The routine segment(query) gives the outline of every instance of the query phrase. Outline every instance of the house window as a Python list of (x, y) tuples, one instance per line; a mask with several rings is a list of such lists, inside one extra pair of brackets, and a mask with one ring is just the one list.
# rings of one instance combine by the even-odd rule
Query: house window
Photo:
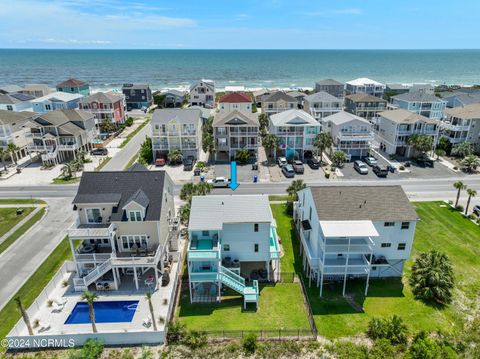
[(386, 227), (392, 227), (396, 224), (393, 222), (385, 222), (384, 225)]
[(122, 248), (125, 250), (129, 250), (136, 247), (137, 248), (146, 248), (148, 247), (147, 236), (145, 235), (129, 235), (127, 236), (123, 236), (121, 237), (122, 241)]
[(129, 220), (133, 222), (137, 222), (142, 221), (142, 216), (140, 211), (129, 211)]
[(51, 105), (47, 104), (46, 103), (45, 108), (46, 111), (50, 111), (51, 109)]
[(230, 245), (228, 244), (224, 244), (223, 246), (223, 250), (226, 251), (230, 251)]
[(383, 248), (387, 248), (391, 247), (391, 243), (381, 243), (381, 247)]
[(258, 232), (259, 230), (259, 224), (255, 223), (254, 226), (254, 232)]
[(401, 225), (401, 229), (409, 229), (410, 222), (402, 222)]
[(254, 252), (258, 252), (259, 250), (259, 244), (254, 244)]
[(207, 237), (209, 236), (209, 231), (207, 230), (203, 230), (202, 232), (202, 236)]
[(89, 208), (86, 210), (87, 218), (87, 222), (90, 223), (101, 223), (102, 221), (101, 213), (100, 209), (96, 208)]
[(399, 243), (397, 249), (398, 250), (405, 250), (406, 246), (406, 243)]
[(310, 207), (309, 210), (309, 219), (311, 222), (312, 218), (312, 207)]
[(7, 105), (7, 110), (9, 111), (13, 111), (13, 106), (9, 105)]

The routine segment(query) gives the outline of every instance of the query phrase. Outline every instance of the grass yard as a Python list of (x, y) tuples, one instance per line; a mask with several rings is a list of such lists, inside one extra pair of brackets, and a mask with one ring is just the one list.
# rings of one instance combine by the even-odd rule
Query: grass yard
[(4, 198), (0, 199), (0, 205), (11, 204), (46, 204), (46, 202), (42, 200), (37, 199), (23, 198), (11, 199)]
[(121, 148), (125, 147), (132, 138), (139, 132), (149, 123), (150, 119), (147, 119), (138, 126), (134, 131), (130, 133), (120, 145), (119, 147)]
[(287, 195), (268, 195), (269, 201), (287, 201), (289, 198), (289, 196)]
[(2, 236), (10, 230), (23, 219), (35, 209), (32, 207), (22, 207), (23, 212), (20, 216), (16, 214), (16, 208), (0, 208), (0, 237)]
[[(396, 314), (402, 317), (410, 329), (415, 331), (422, 330), (433, 331), (438, 329), (450, 332), (461, 325), (461, 314), (458, 308), (467, 308), (463, 311), (468, 312), (469, 300), (473, 300), (480, 289), (480, 250), (478, 246), (480, 239), (480, 228), (441, 202), (414, 203), (421, 220), (417, 225), (412, 258), (418, 253), (434, 249), (447, 253), (453, 263), (456, 277), (457, 287), (454, 303), (444, 309), (424, 304), (420, 300), (415, 300), (408, 285), (408, 278), (413, 261), (407, 261), (403, 280), (371, 280), (367, 298), (363, 296), (365, 280), (347, 281), (347, 291), (364, 309), (363, 313), (357, 313), (341, 295), (341, 285), (324, 286), (324, 298), (319, 298), (319, 290), (314, 284), (308, 289), (308, 279), (306, 282), (308, 294), (319, 335), (331, 338), (356, 335), (364, 333), (371, 318), (375, 316), (387, 317)], [(298, 248), (298, 241), (294, 235), (291, 222), (287, 221), (281, 209), (282, 205), (272, 205), (273, 211), (284, 248), (288, 248), (287, 242), (293, 243), (294, 253), (294, 263), (300, 264)]]
[(222, 303), (198, 303), (190, 304), (188, 288), (182, 291), (177, 315), (181, 321), (185, 323), (190, 330), (214, 331), (219, 330), (264, 330), (295, 329), (309, 330), (309, 325), (301, 291), (299, 283), (278, 283), (274, 285), (261, 286), (260, 293), (259, 310), (255, 311), (253, 304), (249, 304), (246, 311), (243, 310), (243, 297), (233, 292), (229, 295), (222, 297)]
[(0, 312), (0, 339), (3, 339), (9, 332), (20, 318), (21, 316), (14, 301), (14, 297), (20, 297), (25, 308), (28, 308), (63, 264), (65, 260), (71, 259), (71, 250), (67, 238), (65, 238), (45, 261), (40, 266), (14, 296), (4, 307)]
[(95, 169), (95, 171), (101, 171), (101, 169), (113, 158), (111, 157), (105, 157), (102, 161)]
[(57, 184), (61, 185), (79, 183), (81, 178), (82, 177), (73, 177), (69, 179), (66, 179), (61, 177), (57, 177), (52, 180), (52, 184)]

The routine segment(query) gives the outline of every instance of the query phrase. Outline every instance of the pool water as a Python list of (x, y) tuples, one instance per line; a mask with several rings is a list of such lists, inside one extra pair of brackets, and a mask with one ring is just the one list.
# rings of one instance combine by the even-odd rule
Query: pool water
[(200, 250), (212, 250), (213, 246), (212, 240), (210, 239), (200, 239), (199, 241), (198, 239), (197, 249)]
[[(139, 301), (99, 301), (93, 303), (96, 323), (110, 323), (131, 322), (136, 311)], [(87, 302), (78, 302), (65, 322), (65, 324), (84, 324), (91, 323), (89, 316), (89, 307)]]

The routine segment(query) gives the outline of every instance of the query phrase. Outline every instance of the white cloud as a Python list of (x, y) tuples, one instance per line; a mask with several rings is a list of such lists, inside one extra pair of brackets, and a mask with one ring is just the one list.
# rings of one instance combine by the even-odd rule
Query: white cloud
[(308, 16), (323, 16), (344, 15), (360, 15), (364, 13), (363, 9), (359, 8), (344, 8), (342, 9), (337, 9), (325, 10), (317, 11), (305, 12), (304, 14)]

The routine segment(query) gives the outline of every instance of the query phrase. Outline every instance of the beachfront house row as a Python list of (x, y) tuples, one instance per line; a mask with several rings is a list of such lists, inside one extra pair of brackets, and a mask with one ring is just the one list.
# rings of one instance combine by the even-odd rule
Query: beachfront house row
[(125, 101), (128, 111), (135, 109), (147, 110), (153, 103), (153, 99), (151, 90), (148, 84), (123, 84), (122, 88), (122, 92), (125, 97)]
[(304, 104), (304, 110), (310, 113), (315, 119), (319, 121), (323, 118), (342, 111), (343, 107), (343, 99), (338, 98), (324, 91), (320, 91), (312, 94), (305, 97)]
[(345, 94), (348, 95), (359, 93), (363, 93), (371, 95), (377, 97), (382, 98), (386, 87), (386, 85), (371, 79), (367, 78), (360, 78), (346, 82), (345, 89)]
[(263, 97), (262, 108), (262, 112), (271, 115), (279, 113), (285, 111), (290, 110), (297, 109), (297, 99), (289, 95), (282, 91), (276, 91), (267, 96)]
[(218, 102), (218, 109), (220, 112), (227, 113), (233, 111), (238, 111), (246, 113), (252, 113), (252, 104), (253, 100), (247, 93), (243, 92), (231, 92), (221, 97)]
[(363, 157), (368, 155), (372, 143), (374, 139), (374, 135), (372, 130), (372, 126), (370, 122), (362, 118), (347, 112), (342, 111), (324, 118), (322, 121), (322, 131), (330, 133), (333, 140), (333, 147), (346, 153), (349, 158), (354, 157)]
[(345, 111), (349, 112), (364, 119), (371, 120), (375, 118), (379, 112), (385, 111), (387, 108), (387, 102), (382, 98), (374, 96), (369, 94), (363, 93), (358, 93), (354, 94), (348, 95), (345, 98)]
[(343, 281), (343, 295), (345, 295), (347, 279), (366, 278), (365, 295), (367, 295), (370, 278), (402, 277), (405, 261), (409, 259), (412, 249), (416, 224), (418, 217), (401, 186), (320, 186), (305, 188), (298, 193), (298, 201), (294, 205), (294, 221), (301, 238), (300, 250), (304, 270), (307, 274), (309, 285), (316, 284), (319, 288), (319, 296), (323, 295), (324, 281)]
[(202, 124), (201, 111), (198, 109), (187, 108), (185, 109), (156, 109), (153, 114), (151, 123), (152, 131), (152, 142), (154, 158), (162, 157), (168, 157), (168, 153), (173, 149), (179, 149), (184, 157), (191, 156), (198, 160), (201, 147), (201, 132)]
[(73, 281), (75, 291), (125, 290), (132, 291), (154, 292), (159, 285), (160, 278), (167, 273), (171, 262), (170, 253), (178, 250), (177, 220), (175, 216), (173, 181), (165, 171), (150, 171), (139, 165), (127, 171), (87, 172), (83, 173), (73, 204), (77, 216), (76, 220), (67, 231), (76, 271)]
[(445, 110), (445, 118), (440, 121), (440, 129), (441, 137), (447, 138), (453, 145), (465, 142), (473, 144), (476, 152), (480, 152), (480, 103), (475, 103), (461, 107), (450, 108)]
[(189, 91), (189, 106), (199, 106), (207, 108), (214, 108), (215, 104), (215, 85), (214, 81), (210, 80), (203, 79), (198, 82), (191, 85)]
[(342, 98), (344, 97), (345, 85), (342, 83), (332, 79), (325, 79), (323, 80), (317, 81), (315, 85), (315, 92), (325, 92), (333, 96), (338, 98)]
[(77, 79), (72, 78), (67, 80), (66, 80), (56, 85), (56, 90), (60, 92), (63, 92), (75, 94), (80, 94), (84, 96), (89, 96), (90, 94), (90, 88), (88, 83), (84, 81)]
[(30, 132), (29, 128), (25, 126), (27, 122), (33, 119), (38, 114), (27, 111), (18, 112), (5, 110), (0, 110), (0, 148), (7, 149), (9, 144), (13, 143), (18, 149), (14, 154), (14, 161), (25, 157), (28, 153), (28, 145), (31, 141)]
[(92, 143), (97, 134), (97, 130), (95, 126), (95, 118), (93, 114), (76, 109), (54, 110), (35, 117), (27, 122), (25, 126), (30, 128), (30, 134), (27, 135), (33, 141), (27, 145), (29, 153), (40, 153), (43, 165), (54, 165), (69, 159), (75, 159), (78, 152), (82, 150), (88, 150), (92, 148)]
[(429, 118), (436, 119), (441, 119), (448, 102), (431, 94), (426, 93), (422, 91), (410, 91), (410, 92), (394, 96), (391, 99), (393, 106), (410, 111)]
[(31, 102), (35, 97), (27, 94), (19, 93), (9, 93), (7, 94), (0, 94), (0, 110), (17, 111), (32, 111), (32, 106)]
[(177, 108), (182, 107), (185, 100), (185, 96), (186, 96), (185, 92), (180, 91), (178, 90), (172, 89), (162, 93), (160, 95), (164, 96), (163, 101), (163, 106), (166, 108)]
[(106, 92), (98, 92), (81, 99), (79, 103), (79, 108), (80, 110), (94, 114), (96, 125), (100, 125), (103, 121), (108, 121), (118, 125), (124, 123), (125, 119), (125, 107), (124, 103), (125, 99), (124, 95), (120, 93)]
[(54, 92), (55, 89), (51, 89), (48, 85), (44, 84), (27, 84), (20, 90), (18, 92), (30, 95), (35, 97), (36, 98), (42, 97)]
[(287, 91), (286, 94), (296, 99), (297, 103), (297, 107), (295, 108), (302, 109), (303, 109), (304, 104), (304, 100), (307, 95), (306, 93), (298, 91)]
[(267, 195), (217, 195), (215, 196), (194, 196), (192, 200), (188, 229), (189, 241), (187, 260), (189, 278), (190, 302), (221, 301), (222, 287), (228, 287), (244, 296), (244, 307), (248, 303), (255, 303), (258, 307), (259, 292), (258, 281), (278, 281), (280, 274), (280, 249), (273, 217)]
[(443, 97), (444, 100), (447, 101), (447, 108), (464, 107), (472, 104), (476, 104), (480, 103), (480, 90), (479, 92), (467, 93), (456, 92)]
[(422, 135), (431, 136), (433, 146), (437, 143), (439, 132), (440, 124), (439, 120), (432, 119), (403, 109), (387, 110), (379, 114), (375, 124), (376, 128), (376, 142), (378, 142), (381, 150), (385, 151), (388, 155), (393, 154), (405, 157), (410, 157), (417, 154), (409, 143), (409, 140), (412, 135)]
[[(280, 142), (279, 149), (281, 155), (288, 158), (293, 157), (304, 159), (305, 155), (312, 155), (315, 149), (314, 142), (315, 137), (320, 133), (321, 125), (313, 116), (303, 110), (294, 110), (296, 109), (282, 112), (269, 116), (269, 133), (277, 136)], [(274, 155), (275, 159), (277, 155), (275, 151)]]
[(81, 98), (84, 96), (80, 94), (74, 94), (63, 92), (54, 92), (44, 96), (31, 100), (32, 108), (33, 111), (39, 113), (46, 113), (46, 112), (64, 109), (77, 109)]
[(259, 126), (258, 113), (254, 113), (240, 110), (226, 111), (221, 110), (214, 115), (213, 128), (215, 148), (215, 160), (223, 160), (230, 161), (235, 159), (237, 151), (244, 149), (249, 151), (252, 156), (258, 157), (259, 135)]

